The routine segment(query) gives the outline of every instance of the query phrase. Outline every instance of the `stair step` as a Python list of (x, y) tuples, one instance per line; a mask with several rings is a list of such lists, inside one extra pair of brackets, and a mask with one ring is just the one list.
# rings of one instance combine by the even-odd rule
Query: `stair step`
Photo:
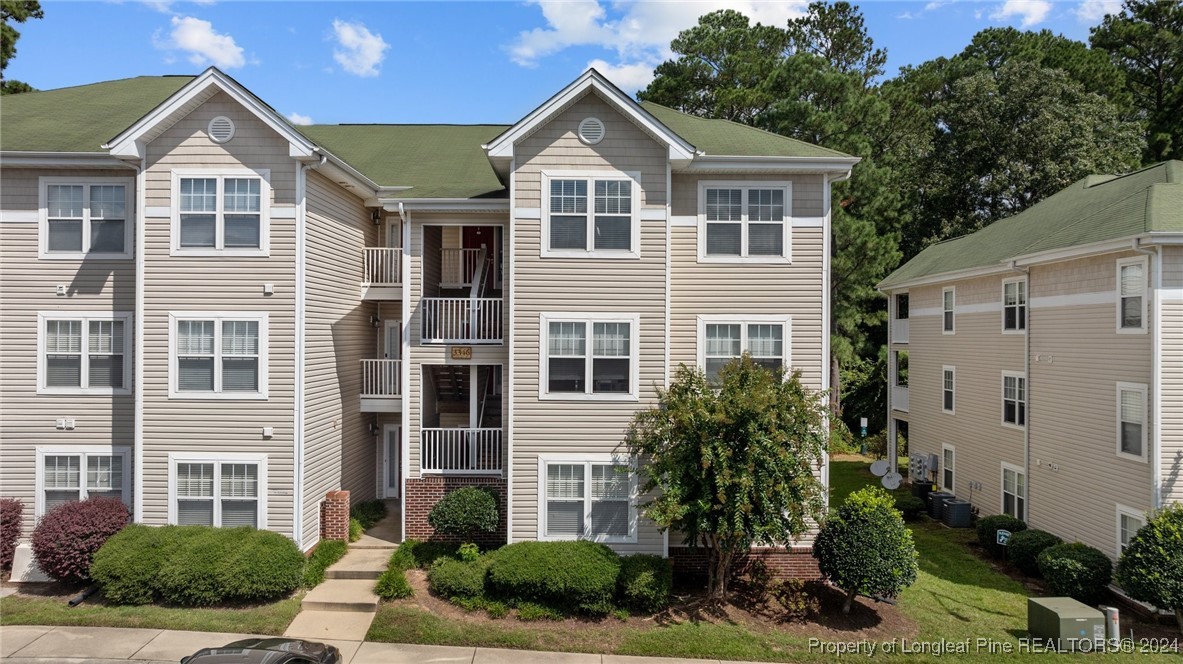
[(329, 579), (307, 593), (300, 604), (303, 611), (371, 612), (376, 611), (379, 599), (374, 592), (374, 584), (373, 580), (349, 579)]
[(342, 559), (335, 563), (326, 570), (326, 579), (377, 579), (386, 569), (390, 556), (390, 551), (385, 549), (378, 549), (356, 548), (351, 546), (349, 551)]

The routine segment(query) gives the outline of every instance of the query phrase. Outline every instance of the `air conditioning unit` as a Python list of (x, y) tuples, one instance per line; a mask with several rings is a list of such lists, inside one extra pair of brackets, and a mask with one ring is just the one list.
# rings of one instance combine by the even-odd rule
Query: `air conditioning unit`
[(948, 499), (943, 502), (943, 507), (941, 511), (941, 518), (943, 523), (950, 528), (969, 528), (971, 525), (971, 505), (968, 501), (959, 499)]
[(1042, 649), (1081, 652), (1089, 652), (1105, 640), (1105, 618), (1101, 611), (1086, 605), (1074, 599), (1065, 597), (1054, 597), (1050, 598), (1028, 598), (1028, 631), (1034, 647), (1037, 643)]

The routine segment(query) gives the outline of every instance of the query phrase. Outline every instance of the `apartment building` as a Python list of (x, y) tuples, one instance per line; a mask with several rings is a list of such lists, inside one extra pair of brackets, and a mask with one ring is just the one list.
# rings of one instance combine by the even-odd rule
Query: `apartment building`
[(744, 353), (800, 370), (810, 388), (827, 388), (829, 197), (831, 183), (849, 176), (853, 157), (732, 123), (698, 118), (632, 100), (591, 69), (514, 125), (373, 125), (293, 126), (240, 84), (213, 67), (196, 77), (142, 77), (4, 98), (0, 144), (0, 493), (25, 501), (27, 535), (38, 516), (60, 501), (101, 494), (119, 496), (143, 523), (247, 524), (284, 533), (308, 550), (322, 537), (321, 510), (329, 491), (348, 490), (352, 500), (393, 499), (408, 537), (430, 536), (426, 513), (448, 490), (467, 485), (490, 486), (503, 498), (503, 541), (591, 537), (624, 552), (669, 553), (679, 545), (637, 513), (635, 464), (617, 449), (633, 412), (650, 405), (680, 363), (710, 367)]
[(1023, 212), (969, 235), (930, 246), (887, 278), (879, 287), (889, 298), (889, 441), (905, 432), (910, 453), (936, 459), (925, 479), (971, 502), (980, 515), (1007, 513), (1068, 540), (1084, 542), (1116, 558), (1150, 511), (1183, 498), (1183, 162), (1173, 160), (1120, 176), (1096, 175), (1085, 178)]

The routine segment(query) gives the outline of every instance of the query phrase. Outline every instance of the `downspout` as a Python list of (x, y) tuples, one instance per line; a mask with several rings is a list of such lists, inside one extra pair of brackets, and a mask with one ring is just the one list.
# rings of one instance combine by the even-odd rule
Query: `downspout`
[(142, 523), (144, 516), (143, 482), (144, 418), (144, 354), (145, 302), (146, 228), (145, 191), (147, 158), (145, 149), (137, 168), (136, 179), (136, 217), (134, 307), (134, 348), (133, 458), (133, 522)]
[[(404, 416), (400, 417), (399, 430), (399, 497), (402, 507), (400, 514), (400, 532), (404, 541), (407, 535), (406, 520), (406, 481), (409, 474), (410, 442), (408, 434), (410, 426), (409, 419), (404, 415), (410, 412), (410, 326), (409, 322), (410, 300), (409, 260), (410, 256), (410, 228), (409, 217), (405, 209), (404, 203), (400, 201), (398, 205), (398, 212), (401, 224), (400, 229), (401, 254), (399, 272), (402, 286), (400, 300), (400, 358), (401, 410)], [(382, 446), (388, 441), (381, 441)]]
[(1024, 461), (1023, 465), (1026, 484), (1025, 489), (1025, 497), (1026, 507), (1024, 515), (1025, 521), (1029, 521), (1032, 503), (1031, 498), (1031, 488), (1032, 474), (1030, 470), (1032, 414), (1031, 404), (1032, 400), (1031, 349), (1032, 322), (1033, 318), (1032, 295), (1032, 287), (1029, 267), (1018, 267), (1017, 262), (1012, 260), (1009, 265), (1010, 270), (1023, 274), (1026, 281), (1026, 317), (1024, 333), (1024, 372), (1026, 393), (1025, 398), (1026, 410), (1024, 432)]
[[(1151, 485), (1152, 489), (1151, 504), (1152, 511), (1156, 511), (1162, 507), (1162, 493), (1161, 489), (1162, 475), (1161, 432), (1162, 410), (1160, 394), (1162, 382), (1161, 349), (1161, 302), (1162, 270), (1161, 247), (1155, 246), (1153, 250), (1141, 248), (1141, 238), (1135, 238), (1132, 243), (1132, 251), (1152, 257), (1151, 272), (1152, 278), (1150, 291), (1152, 316), (1150, 321), (1152, 341), (1152, 388), (1149, 395), (1152, 400), (1151, 412), (1152, 434), (1150, 438), (1152, 449), (1147, 451), (1151, 462)], [(1120, 295), (1120, 282), (1117, 286)]]

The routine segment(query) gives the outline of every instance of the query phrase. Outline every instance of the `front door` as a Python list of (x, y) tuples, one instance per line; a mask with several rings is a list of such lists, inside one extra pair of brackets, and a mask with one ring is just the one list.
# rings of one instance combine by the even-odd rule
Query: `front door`
[(401, 359), (401, 320), (396, 320), (388, 319), (384, 321), (384, 329), (382, 355), (383, 359)]
[(398, 498), (400, 486), (399, 465), (401, 452), (399, 444), (400, 424), (384, 424), (383, 429), (383, 480), (382, 485), (384, 489), (383, 498)]

